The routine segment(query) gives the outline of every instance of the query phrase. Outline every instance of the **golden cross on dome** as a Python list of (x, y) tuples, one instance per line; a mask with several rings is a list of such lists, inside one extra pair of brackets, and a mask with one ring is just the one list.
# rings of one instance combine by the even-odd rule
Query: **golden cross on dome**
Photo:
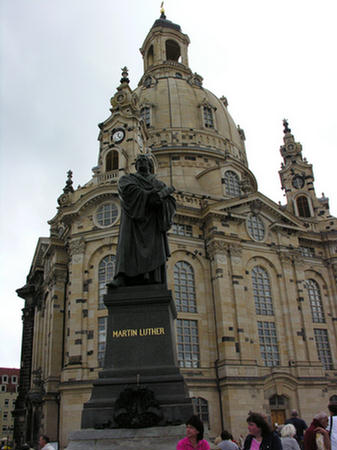
[(165, 15), (164, 2), (164, 1), (161, 2), (160, 11), (161, 15)]

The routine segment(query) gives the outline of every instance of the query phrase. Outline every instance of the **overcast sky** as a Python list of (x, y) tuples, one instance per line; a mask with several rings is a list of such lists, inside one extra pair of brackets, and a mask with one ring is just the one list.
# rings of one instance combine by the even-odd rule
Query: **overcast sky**
[[(57, 199), (65, 185), (67, 169), (73, 169), (74, 186), (82, 185), (91, 178), (91, 168), (97, 164), (98, 148), (98, 124), (109, 116), (109, 101), (119, 83), (122, 66), (128, 66), (131, 87), (135, 88), (142, 74), (143, 65), (139, 49), (152, 25), (159, 16), (160, 0), (0, 0), (0, 135), (1, 263), (0, 367), (19, 367), (21, 340), (21, 310), (24, 303), (14, 291), (25, 284), (38, 238), (49, 235), (48, 221), (56, 214)], [(189, 67), (204, 78), (204, 86), (219, 96), (226, 95), (233, 120), (245, 130), (247, 152), (250, 169), (255, 173), (260, 191), (276, 202), (284, 202), (278, 175), (281, 159), (279, 151), (283, 135), (282, 119), (287, 118), (296, 140), (303, 144), (303, 154), (314, 167), (316, 194), (330, 197), (330, 212), (337, 215), (336, 177), (337, 115), (336, 0), (212, 0), (206, 1), (167, 0), (164, 4), (167, 18), (180, 25), (191, 41), (189, 52)]]

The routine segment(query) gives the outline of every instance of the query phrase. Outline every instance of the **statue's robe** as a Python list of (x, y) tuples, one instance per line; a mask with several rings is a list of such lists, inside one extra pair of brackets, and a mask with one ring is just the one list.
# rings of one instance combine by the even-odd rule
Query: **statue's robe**
[[(122, 176), (119, 181), (118, 186), (122, 209), (116, 261), (115, 279), (120, 275), (131, 277), (138, 277), (163, 268), (169, 255), (169, 250), (166, 233), (170, 229), (176, 208), (175, 199), (170, 195), (162, 199), (158, 192), (165, 187), (164, 183), (158, 180), (154, 175), (150, 174), (146, 177), (138, 173)], [(161, 282), (165, 280), (155, 280)]]

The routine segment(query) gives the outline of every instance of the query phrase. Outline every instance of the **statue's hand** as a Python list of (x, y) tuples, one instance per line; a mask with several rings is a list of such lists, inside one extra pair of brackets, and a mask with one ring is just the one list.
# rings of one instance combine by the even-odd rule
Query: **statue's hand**
[(161, 189), (158, 193), (160, 197), (161, 198), (165, 198), (169, 196), (169, 195), (175, 191), (175, 188), (172, 186), (165, 186), (165, 187)]

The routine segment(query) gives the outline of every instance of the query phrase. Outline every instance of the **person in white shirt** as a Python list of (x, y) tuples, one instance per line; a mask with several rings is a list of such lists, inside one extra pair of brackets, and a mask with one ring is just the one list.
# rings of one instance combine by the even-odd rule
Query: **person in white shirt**
[(329, 433), (331, 442), (331, 450), (337, 450), (337, 395), (332, 395), (329, 399), (328, 410), (329, 408), (330, 414), (328, 425), (326, 429)]
[(39, 442), (40, 450), (55, 450), (53, 446), (49, 443), (50, 441), (49, 437), (45, 435), (41, 435), (39, 439)]

